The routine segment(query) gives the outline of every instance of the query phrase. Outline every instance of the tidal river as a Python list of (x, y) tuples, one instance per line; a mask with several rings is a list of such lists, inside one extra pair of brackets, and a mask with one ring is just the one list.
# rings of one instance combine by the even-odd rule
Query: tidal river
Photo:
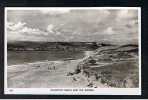
[(93, 52), (91, 51), (81, 51), (73, 52), (67, 51), (69, 52), (59, 51), (8, 51), (7, 56), (7, 61), (8, 65), (13, 65), (26, 63), (30, 63), (38, 61), (42, 61), (46, 60), (51, 61), (55, 61), (69, 59), (69, 58), (72, 59), (80, 59), (90, 55)]

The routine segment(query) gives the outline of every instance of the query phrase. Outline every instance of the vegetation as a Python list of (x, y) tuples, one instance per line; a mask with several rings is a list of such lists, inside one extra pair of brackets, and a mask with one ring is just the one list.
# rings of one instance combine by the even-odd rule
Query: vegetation
[(130, 87), (128, 88), (138, 87), (139, 81), (138, 57), (137, 58), (138, 52), (138, 46), (134, 45), (126, 45), (122, 46), (116, 46), (108, 47), (110, 46), (99, 48), (97, 49), (95, 55), (87, 58), (78, 64), (77, 69), (81, 70), (82, 73), (86, 78), (91, 79), (91, 75), (95, 77), (95, 82), (101, 82), (101, 83), (111, 87), (120, 87), (118, 88)]

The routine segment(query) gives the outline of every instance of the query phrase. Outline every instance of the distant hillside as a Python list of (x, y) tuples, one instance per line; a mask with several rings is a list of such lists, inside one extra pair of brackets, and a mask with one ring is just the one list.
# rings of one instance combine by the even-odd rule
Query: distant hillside
[(92, 50), (96, 49), (101, 46), (109, 46), (110, 44), (99, 43), (93, 42), (11, 42), (13, 43), (8, 43), (7, 46), (8, 46), (8, 50), (17, 50), (21, 51), (22, 50)]

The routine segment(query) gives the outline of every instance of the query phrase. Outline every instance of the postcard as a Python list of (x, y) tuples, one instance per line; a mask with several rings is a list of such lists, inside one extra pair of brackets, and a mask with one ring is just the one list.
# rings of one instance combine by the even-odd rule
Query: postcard
[(26, 94), (49, 95), (141, 95), (141, 7), (5, 7), (5, 81), (4, 94)]

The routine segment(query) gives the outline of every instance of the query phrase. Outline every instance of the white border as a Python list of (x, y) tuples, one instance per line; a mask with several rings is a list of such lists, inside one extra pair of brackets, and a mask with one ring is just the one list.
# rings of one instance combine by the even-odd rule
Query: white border
[[(5, 57), (4, 62), (5, 60), (4, 73), (4, 94), (27, 94), (46, 95), (44, 94), (49, 95), (141, 95), (141, 8), (139, 7), (5, 7), (5, 40), (4, 44), (5, 48)], [(116, 10), (123, 9), (138, 10), (138, 23), (139, 31), (138, 35), (139, 41), (139, 88), (95, 88), (93, 92), (89, 91), (80, 91), (76, 92), (72, 91), (69, 92), (65, 91), (51, 91), (52, 89), (56, 89), (54, 88), (8, 88), (7, 85), (7, 31), (6, 27), (7, 19), (7, 10), (47, 10), (49, 9), (81, 9), (85, 9), (83, 10), (90, 9), (95, 9), (99, 10), (104, 9), (108, 10), (111, 9), (118, 9)], [(67, 88), (70, 89), (76, 89), (74, 88)], [(68, 89), (66, 88), (60, 88), (63, 89)], [(84, 89), (88, 89), (90, 88), (86, 88)], [(75, 88), (78, 89), (80, 88)]]

